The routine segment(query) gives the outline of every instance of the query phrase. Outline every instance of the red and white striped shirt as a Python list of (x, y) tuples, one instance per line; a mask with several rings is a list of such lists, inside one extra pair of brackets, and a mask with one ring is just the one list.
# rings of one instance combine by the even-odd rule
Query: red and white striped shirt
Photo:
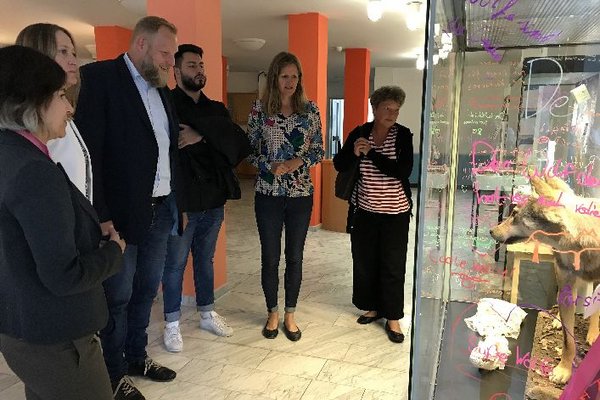
[[(358, 194), (358, 206), (362, 209), (372, 212), (388, 214), (397, 214), (410, 211), (410, 206), (408, 200), (405, 194), (400, 180), (396, 178), (386, 175), (377, 168), (369, 158), (363, 157), (360, 163), (360, 168), (361, 178), (357, 186)], [(368, 138), (370, 144), (373, 149), (390, 159), (396, 160), (396, 139), (398, 132), (397, 126), (393, 126), (390, 130), (384, 142), (381, 146), (375, 146), (372, 131)]]

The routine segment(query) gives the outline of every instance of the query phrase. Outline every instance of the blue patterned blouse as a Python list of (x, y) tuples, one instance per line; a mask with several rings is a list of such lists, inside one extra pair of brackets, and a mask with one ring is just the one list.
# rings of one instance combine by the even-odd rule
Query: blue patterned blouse
[[(248, 119), (248, 133), (253, 152), (248, 158), (253, 165), (259, 169), (256, 181), (256, 192), (267, 195), (295, 197), (310, 196), (313, 192), (313, 185), (310, 177), (309, 168), (322, 160), (324, 154), (320, 114), (318, 108), (314, 102), (308, 101), (305, 113), (294, 113), (287, 117), (279, 113), (270, 117), (263, 111), (261, 101), (257, 100), (254, 104)], [(293, 172), (276, 176), (271, 171), (271, 162), (288, 160), (299, 157), (305, 162), (302, 166)]]

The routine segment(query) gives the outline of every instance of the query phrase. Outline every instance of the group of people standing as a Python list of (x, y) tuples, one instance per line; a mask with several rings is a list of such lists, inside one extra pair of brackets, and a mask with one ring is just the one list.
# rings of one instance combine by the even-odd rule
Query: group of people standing
[[(320, 115), (315, 103), (306, 99), (302, 83), (302, 69), (298, 58), (289, 52), (278, 53), (270, 65), (265, 93), (253, 105), (246, 134), (232, 121), (223, 103), (211, 100), (202, 92), (206, 82), (202, 48), (192, 44), (177, 45), (177, 27), (162, 18), (149, 15), (136, 23), (128, 51), (115, 59), (78, 67), (73, 37), (66, 29), (52, 24), (34, 24), (21, 31), (15, 45), (0, 49), (0, 332), (0, 349), (9, 366), (23, 380), (27, 399), (145, 399), (129, 376), (141, 376), (157, 381), (172, 381), (177, 372), (152, 360), (146, 352), (147, 332), (153, 302), (162, 281), (165, 325), (163, 339), (167, 351), (180, 352), (184, 348), (180, 327), (183, 272), (191, 250), (200, 327), (220, 336), (232, 336), (233, 330), (215, 310), (213, 258), (227, 200), (240, 198), (240, 189), (233, 168), (246, 156), (257, 169), (255, 204), (256, 221), (261, 245), (261, 279), (268, 315), (262, 333), (268, 340), (277, 337), (279, 326), (278, 296), (281, 237), (285, 230), (285, 305), (282, 329), (289, 340), (298, 341), (302, 333), (294, 317), (302, 278), (303, 252), (312, 210), (314, 188), (308, 170), (324, 158)], [(355, 129), (334, 161), (337, 169), (344, 170), (357, 158), (361, 174), (351, 201), (354, 272), (354, 305), (367, 312), (357, 322), (366, 324), (384, 316), (389, 339), (400, 343), (404, 338), (397, 321), (403, 317), (403, 289), (411, 198), (408, 180), (412, 166), (412, 134), (394, 121), (405, 98), (400, 88), (389, 87), (372, 94), (375, 121)], [(166, 86), (173, 67), (177, 87), (170, 91)]]

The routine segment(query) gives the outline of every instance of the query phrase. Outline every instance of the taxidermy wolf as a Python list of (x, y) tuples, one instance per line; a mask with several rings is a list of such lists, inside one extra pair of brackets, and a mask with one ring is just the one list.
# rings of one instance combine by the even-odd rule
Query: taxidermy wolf
[[(550, 375), (550, 381), (557, 383), (566, 383), (571, 376), (572, 366), (575, 355), (574, 327), (576, 299), (576, 281), (581, 280), (597, 284), (600, 280), (600, 210), (596, 210), (596, 204), (600, 207), (600, 199), (583, 198), (576, 195), (568, 184), (558, 178), (541, 178), (533, 176), (530, 181), (534, 192), (525, 203), (515, 208), (508, 218), (490, 230), (491, 236), (497, 241), (508, 244), (527, 241), (544, 244), (552, 248), (555, 259), (555, 269), (559, 292), (559, 314), (563, 327), (563, 345), (561, 359)], [(591, 315), (587, 340), (591, 344), (597, 339), (599, 332), (599, 312)], [(571, 299), (565, 302), (564, 293), (570, 292)]]

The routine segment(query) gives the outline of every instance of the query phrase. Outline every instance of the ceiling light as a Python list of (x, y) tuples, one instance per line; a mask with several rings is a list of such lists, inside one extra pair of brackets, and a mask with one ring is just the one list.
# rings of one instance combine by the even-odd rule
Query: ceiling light
[(408, 9), (406, 17), (406, 24), (408, 29), (413, 31), (424, 25), (423, 24), (422, 21), (423, 14), (422, 16), (422, 1), (418, 0), (414, 1), (410, 1), (406, 2)]
[(413, 17), (411, 17), (406, 20), (406, 23), (407, 27), (410, 31), (414, 31), (418, 29), (420, 25), (420, 21), (417, 19)]
[(369, 0), (367, 4), (367, 14), (369, 19), (374, 22), (378, 21), (382, 17), (383, 11), (383, 1), (381, 0)]
[(425, 61), (423, 55), (419, 54), (417, 57), (416, 64), (416, 68), (419, 70), (423, 70), (425, 67)]
[(234, 39), (234, 42), (239, 48), (250, 51), (256, 51), (262, 48), (266, 42), (264, 39), (258, 38), (242, 38), (238, 39)]

